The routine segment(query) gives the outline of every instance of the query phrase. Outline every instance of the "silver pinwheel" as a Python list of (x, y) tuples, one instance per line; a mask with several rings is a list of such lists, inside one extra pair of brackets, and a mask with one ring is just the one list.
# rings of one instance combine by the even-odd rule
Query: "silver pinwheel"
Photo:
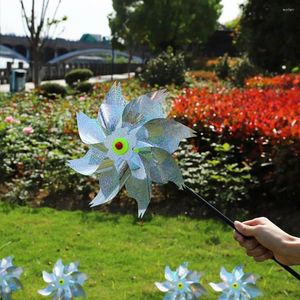
[(19, 279), (23, 271), (22, 268), (13, 266), (13, 258), (9, 256), (0, 260), (0, 299), (5, 300), (10, 300), (11, 298), (12, 293), (18, 290), (23, 288)]
[(257, 297), (261, 295), (260, 290), (256, 286), (256, 282), (259, 277), (249, 273), (247, 274), (243, 272), (243, 266), (239, 265), (233, 269), (232, 273), (226, 271), (225, 267), (221, 267), (220, 276), (223, 282), (217, 284), (215, 283), (210, 283), (210, 285), (215, 291), (223, 293), (219, 296), (219, 300), (249, 300)]
[(101, 105), (96, 119), (90, 118), (81, 112), (77, 114), (78, 129), (81, 140), (88, 145), (89, 149), (85, 156), (79, 159), (69, 160), (68, 165), (76, 171), (84, 175), (90, 175), (95, 174), (99, 179), (100, 191), (92, 201), (90, 206), (96, 206), (111, 201), (125, 184), (129, 196), (135, 199), (138, 204), (138, 215), (143, 217), (151, 198), (151, 182), (164, 184), (171, 180), (180, 187), (184, 186), (181, 172), (171, 154), (176, 150), (181, 140), (194, 136), (194, 131), (187, 127), (173, 120), (166, 119), (166, 115), (163, 108), (163, 104), (166, 94), (163, 90), (141, 96), (127, 103), (122, 95), (120, 85), (113, 85)]
[(156, 282), (155, 284), (157, 288), (161, 291), (166, 293), (163, 300), (191, 300), (198, 299), (201, 295), (205, 293), (205, 290), (200, 283), (200, 278), (203, 274), (200, 274), (195, 271), (189, 271), (187, 268), (188, 263), (183, 263), (175, 270), (177, 271), (172, 271), (167, 265), (165, 269), (165, 274), (166, 282)]
[(71, 263), (68, 265), (64, 266), (60, 258), (55, 264), (53, 269), (53, 273), (50, 274), (43, 270), (43, 277), (44, 281), (48, 283), (47, 287), (43, 289), (38, 291), (38, 293), (44, 296), (51, 296), (53, 300), (70, 300), (76, 297), (81, 297), (86, 295), (82, 287), (82, 285), (87, 278), (86, 274), (82, 273), (78, 271), (78, 263)]

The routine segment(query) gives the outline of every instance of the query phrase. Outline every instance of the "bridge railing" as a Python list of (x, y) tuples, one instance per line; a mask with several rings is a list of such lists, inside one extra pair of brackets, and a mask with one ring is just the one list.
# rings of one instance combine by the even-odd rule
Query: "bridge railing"
[[(128, 63), (114, 64), (114, 65), (107, 63), (100, 64), (90, 63), (71, 63), (67, 64), (63, 62), (62, 64), (52, 65), (46, 65), (42, 67), (41, 76), (43, 80), (51, 80), (62, 79), (65, 77), (66, 73), (73, 69), (82, 68), (87, 68), (93, 71), (94, 75), (97, 76), (115, 74), (121, 74), (129, 72), (135, 72), (137, 68), (141, 66), (141, 64), (131, 64), (128, 69)], [(9, 77), (12, 68), (8, 67), (4, 69), (0, 69), (0, 84), (5, 84), (9, 83)], [(28, 70), (27, 81), (32, 81), (32, 74), (31, 70)]]
[(113, 74), (120, 74), (130, 72), (135, 72), (137, 68), (141, 66), (140, 64), (131, 64), (128, 69), (128, 64), (124, 63), (125, 64), (114, 64), (114, 66), (105, 63), (101, 64), (85, 63), (72, 63), (68, 64), (64, 63), (63, 64), (53, 65), (48, 65), (43, 67), (42, 76), (43, 80), (47, 80), (62, 79), (65, 77), (66, 73), (73, 69), (83, 68), (87, 68), (91, 70), (94, 74), (94, 76), (108, 75)]

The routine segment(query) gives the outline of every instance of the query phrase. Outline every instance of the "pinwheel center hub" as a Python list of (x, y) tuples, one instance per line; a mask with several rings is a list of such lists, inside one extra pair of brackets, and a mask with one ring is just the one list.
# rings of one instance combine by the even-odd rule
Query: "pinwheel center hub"
[(128, 139), (122, 138), (117, 138), (113, 141), (112, 145), (112, 149), (114, 153), (118, 155), (122, 155), (126, 154), (129, 149), (129, 144), (127, 140)]
[(182, 289), (184, 285), (183, 284), (182, 282), (179, 282), (177, 285), (178, 288), (181, 289)]
[(235, 281), (232, 285), (232, 286), (234, 289), (238, 289), (239, 287), (238, 283), (236, 282)]
[(59, 283), (60, 285), (64, 285), (65, 282), (63, 278), (61, 278), (60, 280), (59, 278)]
[(123, 147), (123, 143), (121, 142), (117, 142), (115, 145), (116, 149), (121, 150)]

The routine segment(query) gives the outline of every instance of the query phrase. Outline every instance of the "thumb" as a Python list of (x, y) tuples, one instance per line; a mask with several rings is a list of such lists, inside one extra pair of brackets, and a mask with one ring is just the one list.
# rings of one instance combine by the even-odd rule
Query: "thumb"
[(247, 225), (242, 223), (238, 221), (235, 221), (234, 224), (235, 227), (238, 232), (245, 236), (254, 236), (254, 227), (252, 226)]

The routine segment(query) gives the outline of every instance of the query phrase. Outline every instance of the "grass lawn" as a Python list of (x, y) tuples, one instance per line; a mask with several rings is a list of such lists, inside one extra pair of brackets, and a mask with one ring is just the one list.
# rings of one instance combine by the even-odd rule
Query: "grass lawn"
[(11, 209), (1, 205), (0, 210), (0, 258), (13, 255), (15, 265), (24, 267), (24, 272), (21, 279), (25, 288), (23, 292), (17, 292), (12, 298), (22, 300), (45, 299), (36, 293), (37, 290), (46, 286), (41, 277), (41, 270), (52, 271), (52, 267), (58, 258), (62, 258), (65, 264), (75, 260), (80, 262), (80, 271), (87, 273), (89, 278), (84, 286), (88, 299), (96, 300), (105, 299), (119, 300), (126, 299), (135, 300), (162, 299), (164, 295), (155, 288), (154, 281), (164, 281), (164, 268), (167, 264), (174, 270), (181, 262), (189, 261), (189, 269), (205, 272), (201, 282), (209, 292), (200, 299), (217, 299), (218, 295), (211, 291), (208, 285), (210, 281), (219, 282), (219, 270), (222, 265), (230, 270), (239, 263), (244, 263), (245, 271), (261, 275), (258, 285), (265, 295), (257, 299), (300, 299), (300, 283), (272, 261), (260, 264), (256, 263), (245, 255), (237, 246), (232, 237), (232, 230), (213, 220), (194, 220), (183, 217), (170, 218), (152, 215), (152, 219), (140, 223), (131, 215), (122, 216), (97, 212), (65, 211), (58, 211), (46, 208), (32, 209), (26, 207)]

